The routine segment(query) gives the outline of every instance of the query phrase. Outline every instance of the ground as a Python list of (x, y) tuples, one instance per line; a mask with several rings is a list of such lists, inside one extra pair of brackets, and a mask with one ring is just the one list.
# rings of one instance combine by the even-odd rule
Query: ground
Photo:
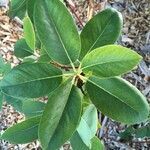
[[(148, 101), (150, 102), (150, 1), (148, 0), (96, 0), (76, 0), (74, 1), (68, 0), (69, 2), (68, 7), (73, 15), (80, 30), (91, 17), (96, 13), (103, 10), (106, 7), (111, 7), (115, 8), (122, 13), (124, 20), (124, 24), (122, 34), (118, 42), (120, 44), (127, 47), (131, 48), (136, 51), (143, 56), (143, 60), (140, 64), (137, 69), (123, 76), (134, 85), (146, 96)], [(15, 42), (22, 37), (22, 22), (16, 18), (12, 20), (9, 19), (6, 12), (8, 8), (6, 8), (7, 6), (6, 0), (1, 0), (0, 5), (5, 7), (0, 7), (0, 54), (6, 61), (11, 62), (12, 67), (18, 64), (19, 60), (13, 55), (13, 47)], [(104, 140), (106, 148), (109, 149), (139, 149), (149, 149), (150, 145), (150, 139), (133, 139), (132, 142), (120, 142), (118, 134), (124, 130), (126, 126), (115, 122), (105, 117), (102, 122), (102, 129), (98, 136)], [(13, 124), (21, 120), (25, 117), (13, 109), (11, 106), (4, 103), (2, 111), (0, 113), (0, 132), (4, 132), (4, 130)], [(34, 142), (30, 144), (18, 145), (12, 145), (5, 141), (0, 141), (0, 150), (29, 150), (33, 149), (35, 150), (40, 149), (38, 142)]]

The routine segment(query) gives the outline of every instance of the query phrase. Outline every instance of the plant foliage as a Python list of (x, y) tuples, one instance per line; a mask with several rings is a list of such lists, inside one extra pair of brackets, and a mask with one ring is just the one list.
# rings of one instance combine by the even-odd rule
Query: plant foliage
[[(41, 145), (44, 150), (55, 150), (60, 148), (65, 142), (70, 141), (72, 148), (76, 150), (97, 150), (104, 149), (103, 142), (99, 140), (96, 136), (98, 128), (98, 121), (97, 110), (116, 121), (128, 124), (133, 124), (142, 122), (148, 119), (149, 111), (149, 106), (146, 99), (138, 89), (120, 77), (121, 75), (130, 71), (135, 68), (141, 60), (141, 56), (130, 49), (115, 44), (121, 32), (122, 26), (122, 17), (120, 13), (114, 9), (109, 8), (99, 13), (90, 20), (85, 26), (80, 35), (74, 23), (74, 20), (65, 6), (61, 1), (57, 0), (27, 0), (11, 0), (10, 13), (12, 17), (19, 15), (22, 19), (25, 15), (24, 22), (24, 38), (16, 41), (14, 53), (19, 58), (24, 59), (22, 63), (11, 69), (12, 70), (4, 74), (3, 65), (0, 69), (3, 78), (0, 83), (1, 90), (1, 94), (0, 98), (5, 100), (19, 111), (25, 114), (26, 120), (7, 129), (2, 136), (2, 138), (13, 143), (27, 143), (38, 139)], [(38, 99), (43, 96), (48, 96), (48, 103), (39, 102)], [(35, 59), (28, 58), (34, 55)]]

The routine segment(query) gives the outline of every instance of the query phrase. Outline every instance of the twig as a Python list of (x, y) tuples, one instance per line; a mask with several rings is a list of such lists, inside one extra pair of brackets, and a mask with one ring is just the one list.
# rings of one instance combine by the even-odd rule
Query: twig
[(99, 138), (102, 138), (105, 125), (106, 125), (107, 121), (108, 118), (105, 116), (103, 122), (102, 121), (102, 126), (99, 134)]
[(18, 24), (22, 26), (23, 26), (23, 22), (20, 18), (16, 17), (13, 19), (17, 24)]
[[(77, 14), (75, 10), (75, 6), (74, 6), (71, 4), (70, 3), (68, 0), (64, 0), (64, 1), (66, 4), (66, 6), (68, 6), (77, 19), (79, 23), (81, 26), (82, 28), (84, 26), (81, 19)], [(73, 3), (73, 2), (72, 1), (72, 3)]]
[(88, 4), (89, 4), (88, 8), (87, 17), (88, 21), (93, 17), (94, 11), (94, 0), (88, 0)]
[(150, 140), (145, 140), (141, 141), (130, 141), (133, 143), (146, 143), (150, 144)]
[[(70, 69), (74, 69), (70, 66), (69, 66), (57, 63), (58, 62), (52, 62), (52, 61), (49, 63), (55, 66), (65, 70), (65, 71), (69, 71)], [(74, 67), (77, 69), (78, 69), (78, 67)]]
[(136, 140), (132, 140), (127, 142), (122, 142), (118, 140), (115, 140), (117, 139), (110, 137), (105, 138), (115, 142), (124, 143), (145, 143), (150, 144), (150, 140), (144, 140), (140, 141)]

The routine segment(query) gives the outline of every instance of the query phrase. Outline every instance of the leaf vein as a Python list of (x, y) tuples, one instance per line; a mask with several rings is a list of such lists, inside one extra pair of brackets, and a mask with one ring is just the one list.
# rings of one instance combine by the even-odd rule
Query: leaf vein
[(104, 91), (114, 97), (118, 100), (125, 104), (126, 106), (132, 109), (138, 113), (139, 115), (139, 112), (131, 106), (123, 101), (118, 97), (112, 93), (106, 90), (102, 87), (98, 85), (94, 82), (89, 79), (87, 80), (90, 82)]
[(18, 86), (19, 85), (26, 84), (37, 81), (45, 80), (53, 78), (57, 78), (62, 76), (64, 75), (56, 75), (58, 76), (54, 76), (43, 78), (37, 78), (39, 79), (31, 80), (29, 81), (16, 84), (12, 85), (14, 84), (7, 86), (8, 85), (5, 86), (1, 85), (1, 88), (6, 87)]

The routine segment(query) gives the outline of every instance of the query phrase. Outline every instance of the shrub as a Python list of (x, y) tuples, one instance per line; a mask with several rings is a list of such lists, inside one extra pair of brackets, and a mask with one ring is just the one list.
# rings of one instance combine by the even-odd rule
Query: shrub
[[(24, 38), (19, 40), (15, 45), (14, 55), (24, 60), (21, 64), (13, 68), (5, 75), (0, 84), (2, 93), (7, 101), (13, 99), (10, 103), (20, 111), (26, 115), (26, 120), (7, 129), (2, 136), (2, 139), (18, 144), (27, 143), (38, 139), (43, 149), (55, 150), (60, 148), (66, 141), (70, 141), (71, 145), (75, 150), (88, 149), (98, 150), (103, 148), (102, 142), (95, 136), (98, 128), (98, 121), (97, 110), (116, 121), (124, 123), (129, 125), (142, 122), (147, 120), (149, 112), (149, 106), (145, 98), (138, 89), (119, 76), (132, 70), (140, 62), (141, 58), (137, 53), (127, 48), (114, 44), (117, 40), (121, 32), (122, 24), (122, 17), (120, 13), (113, 9), (109, 8), (95, 15), (84, 27), (80, 34), (79, 33), (70, 14), (62, 2), (58, 0), (36, 0), (34, 3), (34, 11), (27, 11), (28, 13), (24, 19)], [(35, 99), (44, 96), (48, 96), (48, 101), (46, 104)], [(30, 55), (34, 55), (37, 59), (29, 59)]]

